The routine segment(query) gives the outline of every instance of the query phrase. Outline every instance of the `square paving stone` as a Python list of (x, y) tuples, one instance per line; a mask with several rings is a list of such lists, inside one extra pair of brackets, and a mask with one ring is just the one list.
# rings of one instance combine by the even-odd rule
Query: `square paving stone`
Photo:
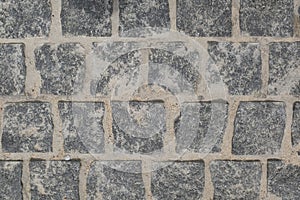
[(113, 9), (113, 0), (84, 0), (86, 1), (78, 0), (63, 0), (62, 3), (61, 22), (63, 35), (84, 36), (111, 36), (112, 25), (111, 24), (111, 17)]
[(22, 162), (20, 161), (0, 161), (0, 199), (10, 199), (21, 200), (23, 199), (22, 192)]
[(250, 199), (252, 200), (259, 199), (260, 189), (261, 176), (262, 172), (262, 165), (257, 161), (231, 161), (223, 160), (225, 161), (218, 160), (216, 161), (212, 161), (210, 165), (210, 171), (214, 188), (214, 199), (222, 200), (237, 199)]
[(19, 95), (24, 94), (25, 85), (26, 71), (25, 59), (24, 50), (24, 44), (0, 44), (0, 95)]
[(31, 160), (29, 165), (30, 169), (31, 200), (50, 199), (66, 199), (79, 200), (79, 181), (80, 161), (51, 161), (35, 160)]
[(293, 36), (293, 28), (294, 24), (293, 20), (294, 16), (294, 7), (293, 0), (241, 0), (240, 9), (240, 28), (243, 35), (258, 36), (265, 36), (286, 37)]
[(208, 52), (212, 59), (212, 63), (216, 66), (219, 71), (220, 75), (227, 87), (229, 95), (249, 95), (253, 94), (257, 92), (261, 89), (262, 85), (261, 75), (262, 67), (261, 55), (260, 46), (258, 43), (243, 43), (221, 42), (209, 42)]
[(5, 105), (4, 110), (3, 123), (2, 144), (2, 148), (4, 152), (52, 152), (52, 143), (53, 131), (54, 127), (52, 118), (51, 107), (50, 103), (40, 102), (20, 102), (18, 103), (9, 103)]
[(177, 26), (177, 30), (181, 31), (190, 36), (203, 37), (227, 37), (231, 36), (232, 30), (232, 23), (231, 18), (232, 12), (231, 10), (232, 4), (231, 0), (210, 0), (206, 1), (198, 0), (177, 0), (177, 14), (176, 18)]
[(51, 22), (51, 5), (50, 0), (2, 0), (0, 3), (0, 38), (14, 38), (37, 37), (46, 37), (49, 35)]
[(64, 148), (65, 152), (94, 153), (104, 153), (104, 131), (103, 127), (104, 109), (104, 104), (101, 102), (59, 102), (58, 106), (60, 114), (60, 118), (62, 119), (62, 123), (64, 139)]
[(157, 101), (140, 102), (136, 101), (122, 102), (115, 101), (111, 103), (112, 109), (113, 124), (114, 146), (114, 151), (119, 152), (148, 154), (161, 152), (163, 145), (163, 138), (166, 131), (166, 113), (165, 108), (163, 102)]
[(294, 145), (298, 145), (300, 142), (300, 102), (296, 102), (293, 107), (293, 112), (292, 129), (292, 144)]
[(267, 169), (268, 187), (268, 191), (269, 195), (270, 193), (279, 197), (283, 200), (296, 200), (300, 199), (300, 189), (299, 185), (300, 181), (300, 166), (298, 165), (286, 164), (282, 161), (278, 160), (270, 160), (269, 159)]
[(284, 133), (286, 116), (285, 107), (285, 103), (281, 102), (241, 102), (238, 108), (236, 115), (234, 126), (234, 135), (232, 141), (232, 153), (238, 155), (253, 155), (274, 154), (279, 153)]
[(295, 96), (300, 97), (300, 42), (282, 42), (278, 43), (270, 43), (269, 47), (270, 51), (269, 56), (269, 80), (268, 93), (271, 95), (291, 95)]
[(106, 200), (127, 200), (131, 199), (135, 200), (141, 200), (145, 199), (145, 189), (143, 181), (142, 174), (141, 161), (96, 161), (91, 164), (87, 180), (87, 200), (101, 199)]
[(36, 69), (40, 72), (42, 82), (41, 91), (42, 94), (65, 95), (70, 95), (77, 94), (82, 89), (82, 85), (85, 72), (85, 53), (83, 48), (80, 44), (76, 43), (66, 43), (57, 45), (45, 44), (35, 50)]
[(174, 162), (155, 163), (153, 170), (151, 174), (151, 191), (154, 199), (157, 200), (183, 199), (201, 199), (203, 195), (204, 187), (204, 180), (205, 176), (204, 171), (204, 161), (190, 161), (180, 162), (176, 161)]
[(129, 37), (139, 37), (148, 36), (156, 33), (160, 33), (168, 31), (170, 27), (169, 5), (168, 0), (142, 0), (138, 1), (134, 0), (120, 0), (119, 3), (120, 17), (120, 21), (119, 32), (120, 36)]
[(175, 122), (176, 149), (177, 152), (182, 152), (188, 149), (190, 151), (199, 153), (217, 152), (221, 152), (221, 145), (223, 138), (227, 121), (228, 104), (225, 102), (199, 102), (197, 103), (183, 103), (181, 106), (181, 110), (179, 118)]

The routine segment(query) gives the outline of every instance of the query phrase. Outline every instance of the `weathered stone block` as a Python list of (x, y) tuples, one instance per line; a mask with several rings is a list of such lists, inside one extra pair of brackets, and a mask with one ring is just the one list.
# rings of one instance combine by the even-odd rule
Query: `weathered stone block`
[(292, 144), (294, 145), (298, 145), (300, 142), (300, 102), (296, 102), (293, 107), (293, 113), (292, 130)]

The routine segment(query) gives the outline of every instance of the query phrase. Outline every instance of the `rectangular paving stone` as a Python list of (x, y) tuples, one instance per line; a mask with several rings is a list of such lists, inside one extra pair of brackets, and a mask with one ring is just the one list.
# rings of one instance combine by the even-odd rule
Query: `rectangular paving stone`
[(300, 97), (300, 42), (281, 42), (277, 43), (270, 43), (269, 47), (270, 51), (269, 56), (269, 78), (268, 93), (271, 95), (291, 95), (295, 96)]
[(215, 65), (218, 70), (220, 75), (228, 89), (228, 93), (231, 95), (249, 95), (257, 93), (261, 89), (262, 85), (261, 75), (262, 67), (261, 55), (260, 46), (258, 43), (247, 43), (217, 42), (211, 41), (213, 42), (208, 42), (208, 52), (211, 57), (212, 64)]
[(300, 189), (299, 185), (300, 179), (300, 166), (298, 165), (287, 164), (280, 160), (268, 160), (267, 170), (268, 188), (268, 194), (272, 194), (279, 198), (283, 200), (296, 200), (300, 199)]
[(293, 111), (292, 128), (292, 145), (294, 146), (299, 144), (300, 142), (300, 102), (296, 102), (293, 107)]
[(31, 198), (32, 200), (49, 199), (66, 199), (79, 200), (79, 180), (80, 162), (75, 160), (67, 161), (53, 161), (35, 160), (31, 160), (29, 165), (30, 175), (30, 186)]
[(54, 127), (53, 122), (50, 103), (42, 102), (34, 101), (36, 102), (27, 102), (9, 103), (5, 104), (4, 111), (3, 122), (2, 145), (2, 150), (5, 152), (52, 152), (52, 143), (53, 131)]
[(50, 0), (2, 0), (0, 3), (0, 38), (15, 38), (38, 37), (46, 37), (49, 35), (51, 23), (51, 5)]
[(143, 37), (152, 35), (158, 33), (162, 33), (170, 30), (170, 26), (169, 5), (168, 0), (142, 0), (138, 1), (132, 0), (119, 0), (120, 19), (119, 34), (124, 37)]
[(64, 95), (69, 95), (78, 94), (81, 90), (85, 72), (85, 53), (83, 48), (80, 44), (76, 43), (65, 43), (63, 44), (45, 44), (35, 49), (35, 65), (41, 76), (41, 88), (40, 92), (43, 94)]
[(177, 30), (183, 32), (189, 36), (202, 37), (230, 37), (232, 33), (232, 23), (231, 19), (232, 11), (231, 9), (232, 5), (232, 0), (211, 0), (207, 1), (195, 0), (178, 0), (177, 3), (176, 21), (177, 25)]
[(155, 200), (183, 199), (202, 199), (203, 195), (204, 187), (205, 174), (204, 173), (204, 161), (185, 161), (183, 162), (175, 161), (173, 162), (168, 162), (154, 163), (153, 169), (151, 173), (151, 189), (152, 195)]
[(285, 103), (281, 102), (241, 102), (238, 108), (235, 119), (234, 128), (234, 135), (232, 141), (232, 153), (238, 155), (253, 155), (274, 154), (279, 153), (284, 133), (286, 116), (285, 107)]
[(224, 134), (227, 122), (228, 108), (228, 104), (225, 102), (199, 102), (197, 103), (185, 103), (181, 104), (181, 110), (179, 118), (175, 122), (176, 149), (177, 152), (183, 152), (187, 150), (199, 153), (220, 152)]
[(87, 181), (87, 200), (101, 199), (106, 200), (116, 199), (121, 200), (136, 199), (141, 200), (145, 199), (145, 189), (143, 181), (142, 174), (141, 161), (96, 161), (91, 164), (88, 174)]
[(294, 24), (293, 20), (294, 16), (294, 7), (293, 0), (241, 0), (240, 9), (240, 27), (242, 35), (259, 36), (287, 37), (293, 36), (293, 28)]
[(250, 199), (252, 200), (259, 199), (260, 190), (260, 186), (262, 171), (262, 164), (258, 161), (237, 161), (221, 160), (217, 160), (210, 163), (210, 171), (213, 185), (214, 189), (214, 199), (222, 200), (237, 199)]
[(62, 31), (63, 35), (70, 36), (91, 36), (96, 37), (107, 36), (111, 36), (112, 26), (111, 21), (111, 17), (113, 9), (113, 0), (97, 0), (99, 1), (91, 0), (84, 1), (78, 0), (62, 0), (62, 7), (61, 16)]
[(0, 199), (12, 199), (21, 200), (23, 199), (22, 192), (22, 162), (20, 161), (0, 161)]
[(75, 102), (65, 101), (67, 102), (60, 101), (58, 104), (60, 115), (62, 122), (62, 131), (64, 138), (64, 148), (65, 152), (94, 153), (104, 153), (104, 131), (103, 127), (104, 109), (104, 104), (101, 102)]
[(136, 153), (147, 154), (160, 153), (163, 147), (163, 142), (164, 134), (166, 131), (166, 113), (164, 103), (159, 101), (153, 101), (141, 102), (135, 101), (123, 102), (115, 101), (111, 103), (112, 111), (113, 124), (112, 124), (114, 139), (114, 151), (117, 152)]
[(24, 94), (25, 85), (26, 71), (25, 58), (24, 49), (25, 45), (21, 43), (14, 43), (16, 44), (10, 43), (12, 44), (0, 44), (0, 95), (20, 95)]

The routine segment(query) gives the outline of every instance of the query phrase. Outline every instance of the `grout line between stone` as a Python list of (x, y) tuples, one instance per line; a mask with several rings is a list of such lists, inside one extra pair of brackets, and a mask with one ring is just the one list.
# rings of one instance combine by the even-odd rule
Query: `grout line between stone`
[(110, 100), (106, 100), (105, 102), (104, 100), (105, 109), (104, 122), (103, 120), (104, 128), (104, 137), (105, 143), (104, 141), (105, 147), (105, 153), (113, 153), (113, 150), (114, 140), (112, 126), (113, 122), (112, 113), (112, 109)]
[(90, 163), (89, 161), (85, 159), (81, 159), (80, 162), (80, 164), (81, 168), (80, 166), (79, 181), (79, 191), (80, 199), (87, 199), (87, 177), (89, 169)]
[(119, 11), (120, 13), (119, 8), (119, 0), (113, 0), (113, 10), (111, 18), (112, 26), (112, 37), (119, 37)]
[(236, 39), (237, 38), (241, 37), (240, 26), (239, 16), (240, 4), (240, 0), (232, 0), (232, 38)]
[(261, 95), (265, 97), (268, 95), (268, 90), (269, 72), (269, 45), (266, 40), (262, 40), (260, 43), (261, 58), (262, 66), (261, 64), (262, 69), (261, 78), (262, 82)]
[(176, 22), (177, 6), (177, 0), (168, 0), (169, 6), (170, 23), (170, 28), (172, 31), (176, 31), (177, 29)]
[(60, 17), (62, 5), (60, 4), (62, 4), (61, 0), (51, 0), (52, 13), (51, 18), (51, 24), (49, 37), (49, 41), (56, 41), (60, 38), (63, 38), (62, 33), (62, 29)]
[(62, 123), (60, 119), (60, 116), (58, 106), (58, 102), (57, 100), (54, 100), (50, 101), (52, 109), (53, 118), (54, 128), (53, 133), (53, 137), (52, 150), (55, 155), (64, 155), (64, 141), (62, 129)]
[(267, 193), (267, 159), (264, 159), (260, 160), (260, 161), (262, 168), (261, 181), (260, 194), (259, 199), (267, 199), (268, 194)]
[(142, 162), (142, 177), (144, 182), (145, 190), (146, 200), (150, 200), (154, 199), (152, 198), (151, 187), (151, 175), (152, 171), (151, 166), (152, 166), (151, 164), (151, 160), (147, 159), (143, 159)]
[(286, 102), (286, 118), (284, 134), (282, 141), (281, 150), (282, 151), (281, 154), (286, 155), (287, 159), (293, 154), (292, 141), (291, 130), (293, 114), (293, 102)]
[(213, 199), (214, 193), (214, 189), (211, 177), (210, 168), (210, 162), (215, 159), (213, 158), (206, 158), (208, 157), (204, 158), (205, 170), (205, 180), (204, 182), (205, 184), (203, 196), (203, 199), (208, 199), (206, 200)]
[(300, 0), (294, 0), (294, 37), (300, 39)]
[(23, 199), (25, 200), (29, 200), (31, 199), (30, 184), (30, 170), (29, 166), (30, 160), (30, 156), (25, 156), (23, 157), (22, 166), (23, 164), (22, 173), (22, 182), (23, 188), (22, 186)]

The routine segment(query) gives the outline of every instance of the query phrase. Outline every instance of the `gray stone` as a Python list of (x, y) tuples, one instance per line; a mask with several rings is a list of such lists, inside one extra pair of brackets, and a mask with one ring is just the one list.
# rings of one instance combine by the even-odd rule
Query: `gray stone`
[(177, 26), (177, 30), (181, 31), (190, 36), (203, 37), (227, 37), (231, 36), (232, 32), (232, 23), (231, 18), (232, 12), (231, 10), (232, 4), (231, 0), (212, 0), (208, 1), (194, 0), (177, 0), (177, 14), (176, 18)]
[(95, 200), (99, 199), (108, 200), (116, 200), (114, 199), (122, 200), (126, 200), (130, 199), (135, 200), (140, 200), (145, 199), (145, 189), (143, 181), (142, 174), (141, 161), (96, 161), (91, 164), (87, 180), (87, 200)]
[(18, 161), (0, 161), (0, 199), (10, 199), (21, 200), (23, 199), (22, 192), (22, 162)]
[(285, 103), (281, 102), (241, 102), (238, 108), (236, 115), (234, 126), (234, 134), (232, 142), (232, 153), (238, 155), (251, 155), (274, 154), (279, 153), (284, 133), (286, 116), (285, 107)]
[(293, 0), (242, 0), (240, 7), (240, 28), (243, 35), (258, 36), (265, 36), (286, 37), (293, 36), (293, 19), (294, 7)]
[(222, 200), (222, 199), (226, 200), (233, 199), (250, 199), (252, 200), (259, 199), (260, 190), (260, 186), (262, 171), (262, 165), (257, 161), (236, 161), (218, 160), (210, 162), (210, 171), (214, 188), (214, 199)]
[(292, 130), (292, 144), (294, 145), (298, 145), (300, 142), (300, 102), (296, 102), (293, 107), (293, 113)]
[(268, 192), (273, 194), (277, 196), (277, 197), (281, 197), (282, 200), (296, 200), (300, 199), (300, 190), (299, 186), (300, 178), (300, 166), (296, 165), (289, 164), (285, 164), (283, 161), (277, 160), (270, 160), (269, 159), (267, 168), (268, 174), (267, 172), (268, 184)]
[(26, 68), (25, 61), (24, 48), (24, 44), (0, 44), (0, 95), (19, 95), (24, 94), (25, 84)]
[(120, 0), (119, 3), (120, 17), (120, 21), (119, 32), (120, 36), (131, 37), (142, 37), (151, 35), (156, 33), (160, 33), (168, 31), (170, 27), (169, 5), (168, 0), (142, 0), (138, 1), (134, 0)]
[(29, 165), (30, 169), (31, 200), (50, 199), (66, 199), (79, 200), (79, 181), (80, 161), (51, 161), (35, 160), (31, 160)]
[(104, 153), (104, 131), (103, 126), (104, 108), (104, 104), (101, 102), (59, 102), (58, 105), (59, 110), (62, 121), (62, 130), (64, 138), (64, 148), (65, 152), (94, 153)]
[(55, 45), (45, 44), (35, 50), (36, 69), (40, 72), (42, 82), (41, 91), (42, 94), (69, 95), (77, 94), (82, 89), (82, 85), (85, 71), (85, 54), (84, 50), (80, 44), (76, 43), (65, 43), (63, 44)]
[(10, 103), (6, 104), (4, 110), (3, 125), (2, 144), (2, 148), (4, 152), (52, 152), (52, 138), (54, 126), (53, 123), (51, 111), (51, 107), (50, 103), (40, 102), (21, 102), (19, 103)]
[(135, 101), (125, 102), (119, 102), (115, 101), (111, 103), (112, 109), (113, 124), (114, 146), (114, 150), (118, 152), (137, 153), (141, 153), (145, 154), (156, 153), (161, 152), (163, 145), (163, 138), (166, 131), (166, 113), (165, 108), (163, 102), (156, 101), (140, 102)]
[(184, 199), (201, 199), (203, 195), (204, 185), (205, 180), (204, 167), (204, 161), (186, 161), (182, 162), (176, 161), (174, 162), (157, 163), (153, 170), (151, 174), (151, 189), (153, 197), (156, 200)]
[(262, 86), (261, 75), (262, 66), (260, 47), (258, 43), (242, 43), (220, 42), (209, 42), (208, 52), (214, 62), (219, 70), (221, 77), (228, 88), (229, 95), (250, 95), (260, 90)]
[(295, 96), (300, 97), (300, 42), (282, 42), (278, 43), (270, 43), (269, 64), (269, 80), (268, 93), (272, 95), (291, 95)]
[(227, 102), (200, 102), (198, 103), (183, 103), (181, 106), (181, 110), (179, 118), (175, 122), (176, 149), (177, 152), (182, 152), (188, 150), (199, 153), (220, 152), (221, 150), (221, 146), (227, 122), (228, 106)]
[(112, 25), (111, 24), (111, 17), (113, 9), (113, 0), (102, 0), (98, 1), (92, 0), (83, 1), (79, 0), (63, 0), (62, 3), (61, 21), (62, 25), (62, 29), (63, 35), (84, 36), (111, 36)]
[(37, 37), (45, 37), (49, 35), (51, 22), (51, 7), (50, 0), (25, 0), (21, 1), (9, 0), (2, 0), (0, 3), (0, 38), (14, 38)]

